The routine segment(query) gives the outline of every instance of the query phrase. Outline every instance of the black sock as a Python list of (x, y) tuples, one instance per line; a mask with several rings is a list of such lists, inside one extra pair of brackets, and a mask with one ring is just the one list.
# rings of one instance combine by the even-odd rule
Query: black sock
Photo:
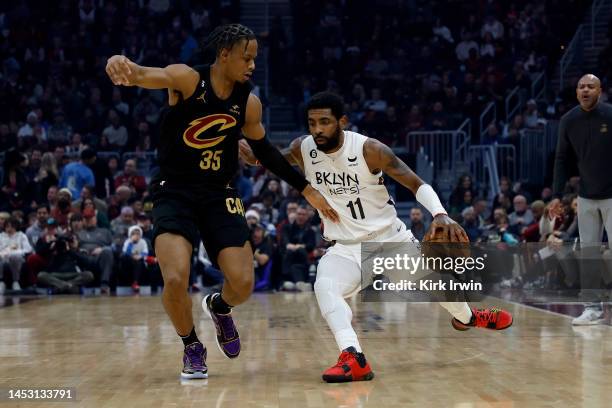
[(223, 314), (229, 314), (231, 311), (232, 306), (225, 302), (222, 297), (220, 293), (212, 296), (211, 305), (212, 310), (216, 313)]
[(199, 340), (197, 336), (195, 331), (195, 327), (193, 327), (190, 333), (186, 336), (182, 336), (179, 334), (184, 344), (184, 346), (187, 346), (194, 343), (199, 342)]

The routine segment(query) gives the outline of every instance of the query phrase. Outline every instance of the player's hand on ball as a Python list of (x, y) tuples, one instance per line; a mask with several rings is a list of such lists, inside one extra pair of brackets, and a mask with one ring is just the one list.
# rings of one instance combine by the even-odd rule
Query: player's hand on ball
[(122, 55), (114, 55), (108, 59), (105, 71), (115, 86), (116, 85), (131, 86), (135, 84), (137, 72), (137, 65), (131, 61), (126, 57)]
[(331, 220), (332, 222), (337, 223), (339, 222), (339, 217), (336, 211), (332, 208), (324, 197), (316, 190), (310, 185), (307, 186), (302, 193), (311, 206), (318, 210), (320, 215)]
[(426, 240), (434, 240), (436, 236), (440, 237), (441, 236), (448, 240), (447, 242), (462, 242), (464, 243), (469, 242), (469, 238), (463, 228), (446, 214), (437, 214), (434, 218), (426, 235)]
[(258, 166), (259, 162), (255, 156), (252, 150), (245, 139), (241, 139), (239, 142), (239, 157), (247, 164), (253, 166)]

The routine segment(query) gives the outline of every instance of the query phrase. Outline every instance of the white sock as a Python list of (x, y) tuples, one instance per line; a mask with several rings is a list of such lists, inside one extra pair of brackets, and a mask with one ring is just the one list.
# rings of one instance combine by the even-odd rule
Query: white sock
[(440, 305), (448, 311), (451, 315), (464, 324), (468, 324), (470, 321), (472, 316), (472, 312), (469, 306), (466, 302), (440, 302)]

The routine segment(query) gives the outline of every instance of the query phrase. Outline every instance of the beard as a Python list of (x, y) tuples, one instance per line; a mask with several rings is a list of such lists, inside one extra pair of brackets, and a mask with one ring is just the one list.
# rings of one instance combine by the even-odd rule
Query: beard
[(340, 126), (337, 126), (333, 136), (332, 137), (328, 139), (326, 143), (320, 144), (315, 141), (318, 150), (325, 152), (327, 152), (334, 149), (338, 147), (340, 140), (340, 134), (341, 130)]

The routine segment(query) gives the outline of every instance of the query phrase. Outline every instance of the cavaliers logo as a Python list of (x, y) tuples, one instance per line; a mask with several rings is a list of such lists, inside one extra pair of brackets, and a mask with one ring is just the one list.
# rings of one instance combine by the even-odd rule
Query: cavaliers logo
[(221, 126), (215, 131), (218, 133), (228, 129), (238, 124), (235, 118), (226, 114), (214, 114), (193, 120), (183, 134), (183, 141), (189, 146), (196, 149), (203, 149), (212, 147), (222, 142), (227, 137), (224, 135), (211, 138), (200, 138), (201, 135), (210, 129), (216, 126)]

